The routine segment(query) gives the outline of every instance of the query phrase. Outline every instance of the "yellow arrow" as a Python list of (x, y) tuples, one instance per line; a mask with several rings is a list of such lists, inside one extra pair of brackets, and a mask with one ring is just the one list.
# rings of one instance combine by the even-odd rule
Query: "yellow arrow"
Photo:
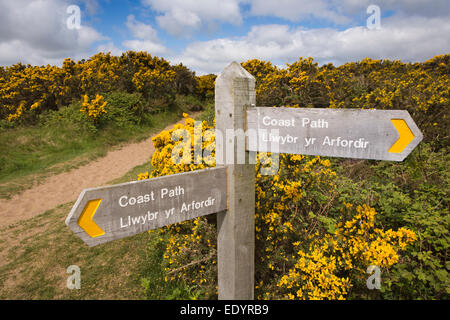
[(85, 207), (78, 220), (78, 224), (87, 234), (93, 238), (100, 236), (105, 234), (105, 232), (92, 220), (102, 200), (98, 199), (96, 200), (92, 200), (87, 203)]
[(399, 133), (400, 135), (399, 139), (394, 143), (388, 151), (388, 152), (393, 153), (401, 153), (411, 142), (415, 137), (405, 121), (406, 120), (400, 119), (391, 119), (391, 121)]

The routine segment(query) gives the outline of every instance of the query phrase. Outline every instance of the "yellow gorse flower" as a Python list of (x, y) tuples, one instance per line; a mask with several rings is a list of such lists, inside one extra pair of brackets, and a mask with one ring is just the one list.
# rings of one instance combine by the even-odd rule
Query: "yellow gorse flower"
[[(336, 188), (335, 181), (336, 173), (330, 169), (331, 163), (328, 159), (298, 155), (280, 155), (280, 169), (274, 176), (262, 176), (258, 169), (269, 161), (268, 154), (259, 153), (257, 157), (255, 230), (256, 229), (256, 261), (260, 268), (264, 268), (273, 273), (282, 273), (273, 288), (258, 298), (284, 297), (288, 299), (345, 299), (352, 287), (352, 279), (348, 274), (349, 269), (356, 275), (363, 276), (368, 265), (374, 264), (384, 268), (390, 267), (399, 260), (399, 252), (416, 239), (415, 233), (404, 228), (394, 231), (384, 231), (375, 227), (376, 211), (371, 207), (345, 204), (341, 221), (334, 223), (334, 232), (323, 235), (303, 229), (302, 218), (298, 212), (300, 202), (309, 201), (308, 190), (319, 190), (330, 197), (334, 196)], [(169, 226), (157, 231), (162, 235), (168, 236), (168, 242), (164, 253), (165, 269), (171, 275), (167, 281), (182, 279), (202, 288), (206, 296), (214, 297), (218, 289), (211, 280), (216, 279), (215, 269), (216, 231), (207, 218), (203, 217)], [(155, 150), (152, 160), (153, 171), (150, 175), (146, 172), (139, 175), (138, 180), (177, 173), (196, 170), (215, 165), (215, 144), (213, 127), (204, 122), (202, 124), (202, 149), (210, 154), (209, 159), (205, 159), (200, 163), (194, 163), (193, 145), (199, 142), (199, 137), (194, 136), (194, 120), (184, 113), (184, 124), (179, 124), (169, 131), (163, 131), (153, 139)], [(172, 135), (178, 129), (184, 129), (191, 134), (191, 154), (186, 155), (192, 160), (190, 164), (176, 164), (172, 162), (171, 153), (180, 141), (172, 142)], [(257, 290), (268, 290), (261, 283), (257, 286)], [(291, 247), (292, 253), (279, 249)], [(283, 270), (283, 266), (290, 265), (289, 269)], [(309, 243), (306, 249), (303, 243)]]
[(108, 113), (105, 109), (106, 105), (107, 107), (107, 102), (105, 102), (103, 96), (97, 94), (95, 98), (90, 101), (88, 95), (84, 95), (82, 101), (82, 108), (79, 110), (83, 113), (86, 114), (89, 119), (95, 122), (96, 121), (104, 114)]

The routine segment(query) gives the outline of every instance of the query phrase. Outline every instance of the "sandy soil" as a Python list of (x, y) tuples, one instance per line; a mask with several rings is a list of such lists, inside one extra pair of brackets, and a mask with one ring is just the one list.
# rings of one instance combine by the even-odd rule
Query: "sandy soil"
[[(10, 199), (0, 199), (0, 229), (24, 219), (28, 219), (67, 202), (75, 201), (83, 189), (102, 186), (114, 179), (122, 176), (135, 167), (144, 163), (149, 160), (154, 151), (154, 147), (152, 141), (153, 135), (147, 139), (138, 143), (130, 144), (126, 145), (119, 149), (108, 152), (106, 156), (96, 160), (84, 166), (50, 177), (40, 184), (19, 194), (15, 195)], [(166, 127), (165, 130), (173, 127), (173, 124)], [(184, 122), (184, 120), (180, 120), (179, 123)]]

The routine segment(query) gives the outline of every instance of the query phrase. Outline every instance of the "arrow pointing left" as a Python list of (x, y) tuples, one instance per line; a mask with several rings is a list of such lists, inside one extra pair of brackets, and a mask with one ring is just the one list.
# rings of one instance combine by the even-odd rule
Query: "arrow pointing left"
[(92, 200), (87, 203), (85, 207), (78, 220), (78, 224), (87, 234), (93, 238), (106, 234), (93, 220), (95, 214), (102, 200), (100, 199), (96, 200)]
[(226, 167), (216, 167), (207, 169), (115, 185), (83, 190), (74, 206), (66, 219), (66, 225), (89, 246), (93, 246), (122, 238), (205, 215), (222, 211), (227, 209), (226, 184)]

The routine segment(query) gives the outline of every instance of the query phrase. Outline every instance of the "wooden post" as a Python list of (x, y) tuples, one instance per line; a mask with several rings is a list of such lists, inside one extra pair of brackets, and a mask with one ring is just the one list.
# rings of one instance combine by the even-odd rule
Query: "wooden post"
[[(232, 62), (217, 78), (215, 84), (216, 149), (216, 165), (225, 165), (227, 169), (227, 190), (228, 210), (217, 214), (218, 235), (217, 239), (218, 259), (218, 281), (219, 299), (228, 300), (254, 300), (254, 261), (255, 239), (255, 164), (249, 164), (249, 154), (245, 147), (245, 139), (242, 135), (246, 130), (246, 109), (255, 103), (255, 78), (236, 62)], [(245, 163), (241, 162), (244, 155)]]

